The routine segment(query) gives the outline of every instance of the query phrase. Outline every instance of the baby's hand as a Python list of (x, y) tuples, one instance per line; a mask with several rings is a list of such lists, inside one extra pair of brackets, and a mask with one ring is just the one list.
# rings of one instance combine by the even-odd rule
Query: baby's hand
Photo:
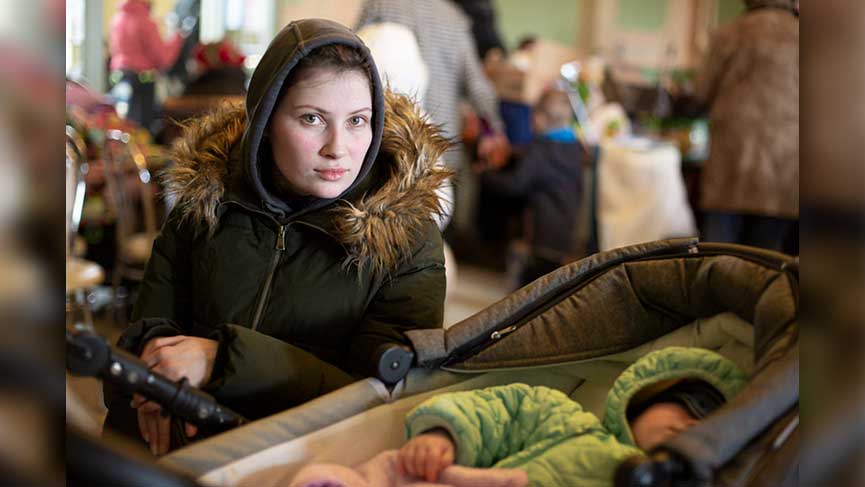
[(399, 452), (398, 463), (403, 473), (424, 479), (428, 482), (435, 482), (443, 469), (453, 464), (455, 448), (450, 436), (444, 430), (431, 430), (413, 438), (402, 447)]

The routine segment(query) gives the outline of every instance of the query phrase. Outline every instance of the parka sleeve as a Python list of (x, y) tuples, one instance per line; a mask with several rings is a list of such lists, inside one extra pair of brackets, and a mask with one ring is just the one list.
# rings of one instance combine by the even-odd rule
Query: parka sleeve
[(297, 405), (349, 384), (355, 380), (349, 374), (296, 346), (265, 334), (239, 325), (226, 325), (222, 328), (225, 335), (221, 342), (213, 377), (205, 389), (210, 392), (220, 401), (254, 418), (266, 416)]
[(440, 232), (431, 219), (425, 226), (423, 238), (410, 259), (385, 280), (372, 299), (357, 332), (353, 338), (347, 362), (344, 367), (356, 374), (364, 375), (375, 366), (374, 356), (379, 346), (386, 343), (409, 343), (403, 332), (414, 329), (439, 328), (443, 325), (444, 302), (446, 287), (443, 247)]
[[(410, 438), (434, 428), (446, 429), (456, 443), (456, 464), (473, 467), (507, 467), (516, 466), (546, 451), (563, 440), (581, 434), (601, 430), (600, 422), (595, 416), (582, 410), (581, 406), (558, 391), (541, 386), (531, 387), (525, 384), (512, 384), (477, 390), (442, 394), (429, 399), (409, 412), (406, 418), (406, 435)], [(507, 465), (496, 463), (508, 457)]]

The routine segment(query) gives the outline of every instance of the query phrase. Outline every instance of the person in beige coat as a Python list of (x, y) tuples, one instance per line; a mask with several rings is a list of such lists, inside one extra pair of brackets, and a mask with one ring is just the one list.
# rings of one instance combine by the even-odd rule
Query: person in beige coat
[(704, 67), (697, 79), (697, 94), (702, 103), (710, 108), (711, 140), (710, 155), (702, 174), (700, 203), (704, 213), (703, 240), (739, 243), (794, 253), (798, 253), (799, 181), (799, 44), (798, 0), (745, 0), (747, 12), (715, 33)]

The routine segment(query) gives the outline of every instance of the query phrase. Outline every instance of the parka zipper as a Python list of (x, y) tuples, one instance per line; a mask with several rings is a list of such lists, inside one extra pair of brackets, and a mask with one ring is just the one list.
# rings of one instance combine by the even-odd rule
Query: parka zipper
[(260, 322), (269, 293), (277, 266), (282, 255), (285, 249), (285, 234), (288, 225), (279, 225), (278, 234), (273, 258), (255, 309), (256, 309), (251, 328), (252, 330), (256, 330)]
[(285, 234), (288, 227), (296, 223), (304, 225), (322, 232), (326, 235), (333, 237), (330, 233), (318, 226), (298, 219), (302, 215), (296, 215), (286, 222), (282, 223), (270, 214), (236, 200), (227, 200), (220, 203), (220, 205), (235, 205), (246, 211), (263, 216), (277, 224), (278, 228), (277, 241), (275, 246), (276, 252), (272, 260), (271, 265), (255, 307), (255, 313), (252, 320), (251, 329), (255, 331), (258, 327), (262, 318), (274, 277), (276, 269), (282, 254), (285, 249)]

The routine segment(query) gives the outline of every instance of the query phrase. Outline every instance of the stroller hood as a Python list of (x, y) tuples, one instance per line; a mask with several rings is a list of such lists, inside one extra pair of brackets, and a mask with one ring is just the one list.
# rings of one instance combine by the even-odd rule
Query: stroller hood
[(632, 349), (699, 319), (730, 311), (754, 327), (754, 361), (759, 361), (779, 335), (796, 322), (797, 309), (796, 286), (785, 271), (793, 263), (789, 257), (773, 252), (731, 245), (697, 244), (697, 239), (675, 239), (636, 245), (594, 255), (548, 274), (486, 309), (446, 330), (415, 330), (407, 332), (416, 350), (418, 366), (427, 367), (444, 366), (450, 370), (477, 371), (550, 365), (586, 360)]

